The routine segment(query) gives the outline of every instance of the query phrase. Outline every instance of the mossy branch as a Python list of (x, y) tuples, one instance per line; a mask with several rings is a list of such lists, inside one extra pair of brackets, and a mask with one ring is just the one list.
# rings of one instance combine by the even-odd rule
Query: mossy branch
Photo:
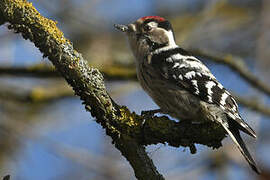
[(221, 141), (225, 136), (224, 130), (219, 126), (215, 124), (191, 124), (184, 122), (179, 123), (172, 121), (166, 117), (155, 117), (147, 119), (143, 126), (142, 124), (144, 117), (138, 115), (130, 112), (127, 108), (121, 107), (114, 102), (106, 91), (102, 74), (97, 69), (89, 67), (83, 56), (74, 49), (70, 41), (65, 38), (63, 34), (56, 26), (57, 23), (42, 16), (30, 3), (25, 0), (1, 0), (0, 5), (1, 23), (8, 22), (9, 24), (8, 28), (13, 30), (17, 33), (21, 33), (24, 38), (32, 41), (39, 50), (51, 61), (58, 71), (66, 80), (83, 102), (87, 111), (91, 112), (92, 116), (96, 117), (96, 121), (106, 130), (106, 134), (112, 138), (115, 146), (129, 162), (134, 169), (135, 175), (138, 179), (164, 179), (162, 175), (157, 171), (152, 161), (146, 153), (144, 145), (160, 143), (167, 143), (173, 146), (179, 146), (190, 147), (192, 153), (197, 152), (194, 143), (198, 143), (217, 148), (221, 146)]

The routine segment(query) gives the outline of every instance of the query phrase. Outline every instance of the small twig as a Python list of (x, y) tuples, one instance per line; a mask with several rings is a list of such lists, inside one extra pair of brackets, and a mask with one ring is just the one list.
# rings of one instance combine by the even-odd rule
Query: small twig
[(263, 115), (270, 116), (270, 109), (269, 107), (265, 105), (261, 102), (254, 98), (249, 98), (243, 97), (236, 95), (233, 96), (236, 98), (237, 102), (238, 102), (244, 106), (250, 109), (263, 114)]
[(24, 76), (41, 77), (46, 77), (44, 78), (53, 77), (60, 77), (60, 74), (52, 67), (54, 66), (50, 66), (42, 64), (37, 64), (39, 65), (35, 65), (24, 67), (0, 67), (0, 75), (4, 75), (19, 76)]
[[(0, 67), (0, 76), (2, 75), (17, 76), (26, 76), (44, 78), (57, 77), (61, 77), (59, 73), (51, 66), (42, 64), (38, 64), (36, 65), (23, 67)], [(104, 76), (106, 80), (136, 80), (136, 73), (135, 68), (125, 66), (117, 65), (109, 65), (107, 66), (103, 66), (99, 69), (102, 73)]]

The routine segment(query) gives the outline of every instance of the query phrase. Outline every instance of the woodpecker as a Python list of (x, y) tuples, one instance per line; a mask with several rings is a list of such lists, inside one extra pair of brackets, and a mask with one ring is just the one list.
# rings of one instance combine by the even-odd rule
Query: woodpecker
[(126, 25), (115, 24), (115, 28), (119, 29), (126, 34), (132, 51), (135, 57), (137, 77), (142, 87), (159, 107), (161, 113), (167, 114), (180, 120), (187, 120), (192, 121), (200, 120), (211, 121), (220, 124), (226, 131), (249, 164), (254, 171), (259, 174), (260, 171), (248, 150), (240, 135), (240, 130), (256, 139), (255, 131), (241, 118), (238, 110), (238, 106), (234, 98), (214, 76), (206, 66), (197, 58), (193, 56), (188, 52), (176, 45), (174, 33), (170, 22), (164, 18), (157, 16), (145, 16), (130, 24)]

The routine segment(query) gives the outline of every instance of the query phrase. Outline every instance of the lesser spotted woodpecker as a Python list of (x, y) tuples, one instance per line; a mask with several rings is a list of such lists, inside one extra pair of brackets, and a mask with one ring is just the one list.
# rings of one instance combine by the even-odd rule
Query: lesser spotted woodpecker
[(170, 22), (163, 18), (158, 16), (147, 16), (139, 19), (133, 23), (126, 25), (115, 25), (116, 28), (122, 31), (127, 35), (131, 49), (136, 59), (136, 67), (138, 80), (143, 88), (160, 108), (161, 112), (181, 120), (189, 120), (193, 121), (198, 119), (202, 119), (219, 123), (226, 131), (243, 155), (251, 167), (255, 172), (259, 173), (259, 170), (240, 135), (240, 130), (256, 138), (255, 132), (252, 129), (241, 117), (238, 111), (238, 105), (233, 97), (218, 81), (206, 66), (200, 60), (181, 48), (176, 44), (173, 30)]

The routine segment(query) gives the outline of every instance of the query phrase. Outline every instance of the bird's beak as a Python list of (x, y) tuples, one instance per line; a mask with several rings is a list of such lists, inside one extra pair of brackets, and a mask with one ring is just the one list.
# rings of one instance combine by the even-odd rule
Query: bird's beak
[(129, 28), (127, 25), (115, 24), (114, 23), (114, 27), (119, 30), (123, 32), (127, 32)]

